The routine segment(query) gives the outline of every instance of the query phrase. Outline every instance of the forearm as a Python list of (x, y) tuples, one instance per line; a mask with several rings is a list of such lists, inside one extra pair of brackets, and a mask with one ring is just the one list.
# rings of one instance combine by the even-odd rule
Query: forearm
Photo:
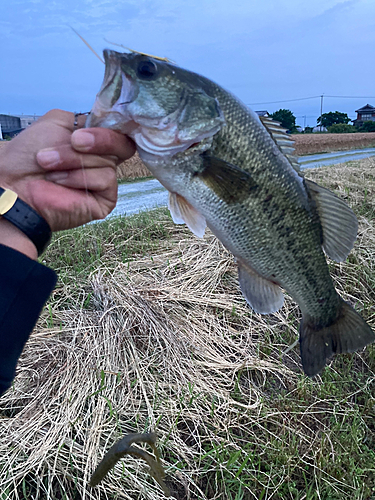
[[(56, 274), (50, 269), (29, 258), (24, 254), (7, 246), (0, 245), (0, 395), (10, 386), (15, 374), (17, 361), (45, 303), (54, 287), (57, 279)], [(17, 245), (24, 245), (18, 241)], [(12, 239), (12, 244), (16, 241)]]
[(36, 260), (38, 256), (37, 251), (35, 246), (29, 238), (21, 231), (15, 226), (11, 223), (4, 219), (0, 215), (0, 244), (7, 246), (22, 253), (31, 259)]

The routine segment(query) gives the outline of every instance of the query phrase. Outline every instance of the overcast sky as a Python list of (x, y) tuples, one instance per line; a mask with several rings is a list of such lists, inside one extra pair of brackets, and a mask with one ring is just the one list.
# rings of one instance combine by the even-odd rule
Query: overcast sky
[(104, 39), (123, 44), (136, 50), (172, 59), (180, 66), (207, 76), (235, 94), (253, 109), (273, 111), (282, 108), (292, 109), (300, 124), (315, 125), (320, 112), (320, 98), (270, 104), (264, 102), (297, 99), (314, 96), (361, 96), (357, 99), (325, 97), (323, 112), (339, 110), (355, 118), (354, 110), (368, 103), (375, 105), (375, 0), (316, 0), (310, 2), (300, 0), (62, 0), (2, 0), (7, 7), (1, 9), (0, 28), (0, 113), (21, 114), (42, 114), (55, 107), (73, 111), (89, 111), (103, 79), (104, 67), (67, 25), (73, 26), (99, 53), (109, 45)]

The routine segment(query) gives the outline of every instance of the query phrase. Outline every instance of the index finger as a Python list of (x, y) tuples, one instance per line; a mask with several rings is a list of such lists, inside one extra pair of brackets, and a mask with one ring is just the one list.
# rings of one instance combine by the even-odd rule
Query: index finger
[(73, 132), (71, 139), (71, 143), (74, 149), (79, 152), (90, 153), (98, 155), (113, 155), (123, 160), (129, 159), (135, 152), (135, 144), (130, 138), (116, 131), (100, 127), (96, 128), (79, 129)]
[(63, 110), (57, 109), (52, 109), (44, 115), (38, 119), (38, 122), (47, 121), (53, 122), (58, 125), (72, 132), (77, 129), (84, 127), (87, 117), (87, 113), (74, 113)]

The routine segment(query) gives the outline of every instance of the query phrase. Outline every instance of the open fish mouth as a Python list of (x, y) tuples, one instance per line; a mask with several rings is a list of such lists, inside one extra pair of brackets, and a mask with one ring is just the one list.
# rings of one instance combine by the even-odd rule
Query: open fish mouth
[[(164, 106), (160, 104), (152, 89), (151, 80), (157, 81), (159, 73), (170, 71), (163, 63), (148, 57), (131, 54), (124, 54), (108, 49), (103, 52), (106, 66), (104, 79), (85, 127), (108, 127), (128, 135), (134, 140), (141, 155), (148, 154), (159, 156), (172, 156), (216, 134), (224, 124), (224, 118), (216, 99), (210, 97), (200, 90), (194, 89), (187, 85), (179, 90), (178, 97), (171, 106)], [(194, 107), (202, 110), (203, 119), (194, 120), (191, 115), (191, 111)]]
[(103, 52), (106, 66), (105, 73), (102, 85), (98, 93), (90, 114), (86, 122), (86, 128), (91, 127), (105, 127), (117, 130), (130, 136), (137, 125), (133, 121), (127, 109), (126, 105), (132, 102), (136, 94), (136, 85), (132, 82), (131, 77), (123, 72), (119, 63), (118, 56), (116, 51), (106, 50)]

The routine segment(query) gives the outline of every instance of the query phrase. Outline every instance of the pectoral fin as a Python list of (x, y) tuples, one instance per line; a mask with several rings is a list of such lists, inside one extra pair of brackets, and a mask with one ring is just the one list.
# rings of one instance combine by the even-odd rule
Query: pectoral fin
[(176, 193), (169, 193), (168, 207), (170, 211), (173, 221), (177, 224), (181, 224), (185, 223), (193, 233), (197, 236), (201, 238), (204, 236), (206, 225), (206, 221), (204, 217), (183, 197)]
[(204, 154), (202, 154), (203, 166), (203, 171), (198, 174), (209, 188), (216, 193), (219, 198), (229, 204), (239, 202), (248, 196), (252, 190), (257, 189), (257, 184), (249, 173), (238, 167), (218, 158)]
[(254, 311), (261, 314), (269, 314), (277, 311), (282, 307), (284, 300), (284, 296), (279, 286), (261, 276), (249, 266), (241, 260), (238, 260), (238, 273), (240, 286), (242, 293), (249, 304)]
[(323, 231), (323, 249), (329, 257), (338, 262), (344, 261), (352, 249), (357, 236), (358, 222), (354, 213), (346, 203), (329, 190), (305, 178), (305, 184), (312, 199), (315, 201), (317, 208)]

